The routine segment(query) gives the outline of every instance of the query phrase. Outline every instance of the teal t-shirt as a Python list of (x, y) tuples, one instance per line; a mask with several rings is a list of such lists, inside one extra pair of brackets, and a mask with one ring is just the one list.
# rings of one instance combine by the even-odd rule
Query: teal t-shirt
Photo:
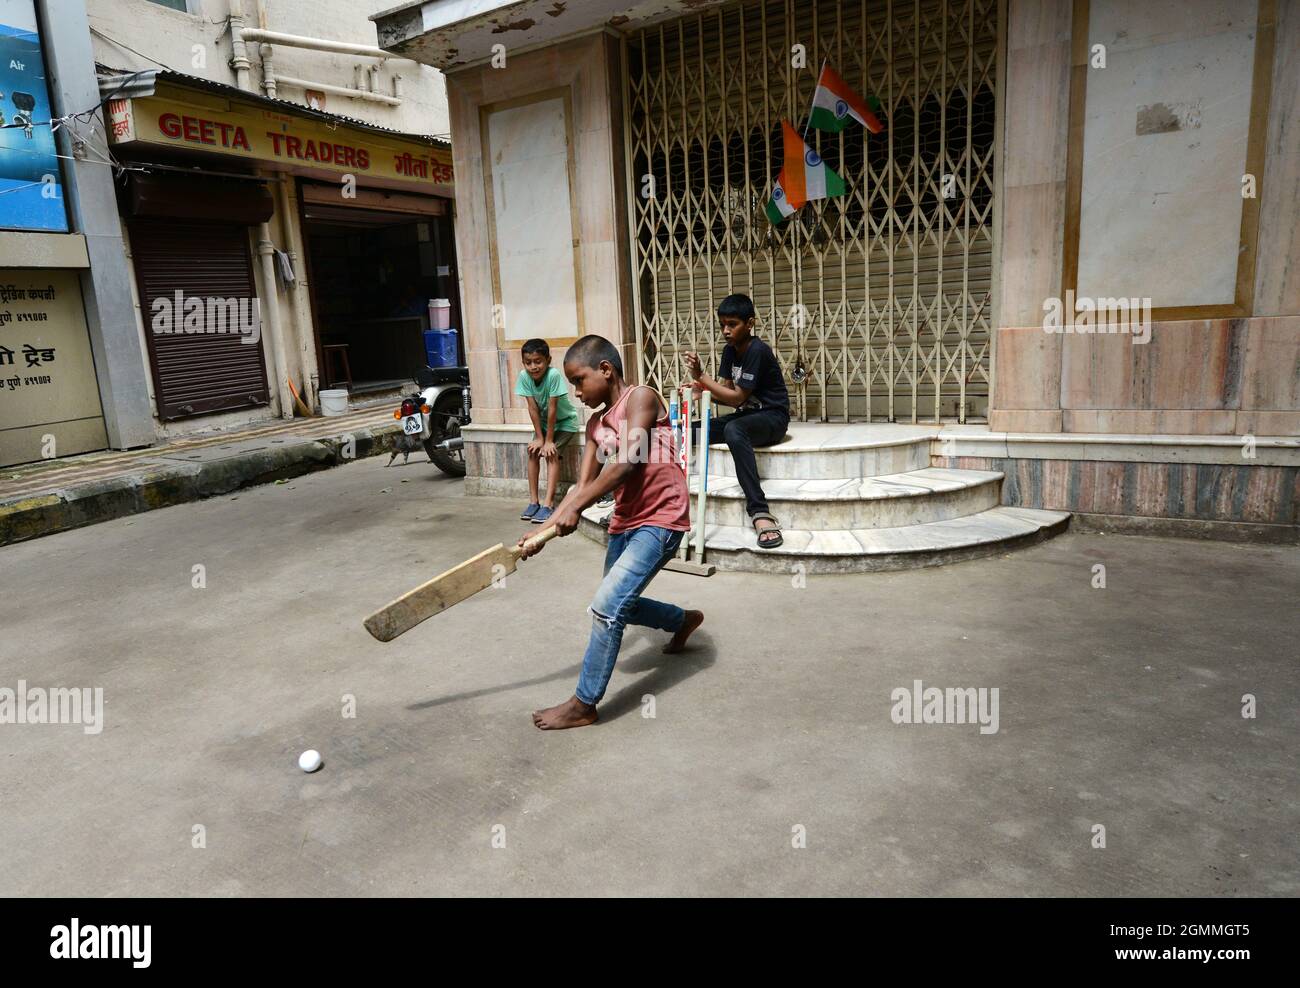
[(577, 411), (569, 397), (568, 386), (561, 373), (556, 368), (552, 367), (547, 369), (540, 383), (533, 380), (526, 370), (520, 370), (514, 392), (518, 396), (535, 399), (538, 407), (544, 436), (545, 435), (550, 397), (558, 396), (555, 432), (580, 432), (580, 419)]

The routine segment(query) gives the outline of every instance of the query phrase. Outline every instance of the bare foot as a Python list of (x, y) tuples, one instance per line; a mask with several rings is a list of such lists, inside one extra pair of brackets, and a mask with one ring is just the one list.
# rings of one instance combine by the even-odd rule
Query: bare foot
[(696, 610), (687, 610), (685, 614), (685, 619), (681, 627), (675, 634), (668, 644), (663, 647), (662, 652), (666, 654), (678, 653), (684, 650), (688, 638), (702, 623), (704, 619), (703, 612)]
[(582, 702), (575, 696), (561, 704), (534, 712), (533, 719), (535, 726), (542, 730), (557, 730), (592, 725), (598, 720), (596, 707)]

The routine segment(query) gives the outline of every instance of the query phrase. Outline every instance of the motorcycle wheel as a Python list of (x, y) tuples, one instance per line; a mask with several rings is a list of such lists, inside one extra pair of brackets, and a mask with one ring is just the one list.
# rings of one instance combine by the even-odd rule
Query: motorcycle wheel
[(430, 460), (443, 472), (453, 477), (465, 477), (466, 467), (463, 450), (444, 451), (435, 448), (438, 443), (460, 436), (461, 394), (459, 390), (446, 392), (438, 398), (429, 416), (431, 435), (423, 445)]

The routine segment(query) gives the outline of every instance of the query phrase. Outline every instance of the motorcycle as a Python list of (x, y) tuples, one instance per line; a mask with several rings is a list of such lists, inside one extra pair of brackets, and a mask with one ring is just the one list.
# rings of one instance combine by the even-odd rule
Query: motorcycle
[(415, 373), (414, 380), (419, 390), (404, 398), (393, 417), (401, 422), (401, 431), (387, 466), (391, 466), (398, 455), (404, 455), (404, 466), (411, 452), (422, 447), (433, 464), (450, 476), (462, 477), (466, 474), (461, 427), (471, 422), (471, 401), (468, 367), (429, 368), (425, 366)]

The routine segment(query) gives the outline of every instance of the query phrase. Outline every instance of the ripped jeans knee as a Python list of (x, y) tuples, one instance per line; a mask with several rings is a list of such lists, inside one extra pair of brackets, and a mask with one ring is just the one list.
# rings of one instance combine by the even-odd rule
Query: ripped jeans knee
[(606, 630), (611, 630), (615, 627), (616, 619), (611, 616), (597, 611), (594, 604), (588, 607), (588, 612), (592, 617), (594, 622), (600, 625)]
[(621, 607), (612, 606), (613, 603), (598, 596), (587, 609), (594, 622), (599, 625), (606, 631), (611, 631), (617, 628), (625, 627), (629, 623), (629, 619), (636, 606), (636, 600), (624, 601)]

